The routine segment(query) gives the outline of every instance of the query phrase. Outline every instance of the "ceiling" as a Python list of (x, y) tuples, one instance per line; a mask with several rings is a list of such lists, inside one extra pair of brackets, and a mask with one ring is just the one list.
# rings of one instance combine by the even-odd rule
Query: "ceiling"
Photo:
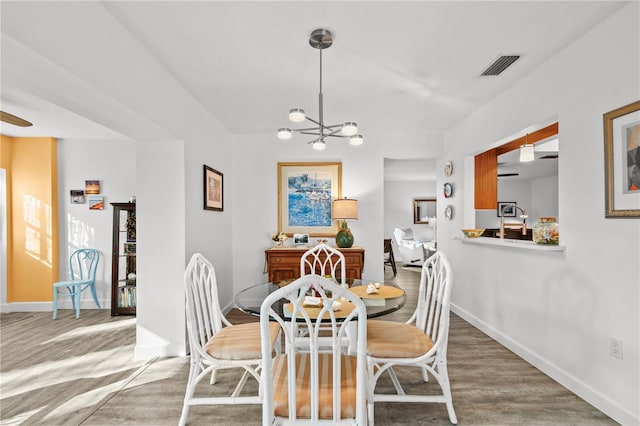
[[(345, 2), (198, 1), (190, 2), (152, 1), (135, 2), (109, 1), (91, 3), (109, 16), (118, 32), (134, 38), (170, 75), (232, 134), (275, 134), (276, 128), (288, 125), (287, 110), (294, 107), (304, 108), (311, 117), (318, 116), (318, 51), (308, 46), (308, 34), (315, 28), (326, 27), (335, 33), (334, 45), (323, 53), (324, 122), (357, 121), (366, 141), (397, 139), (429, 142), (432, 136), (446, 131), (519, 80), (622, 6), (625, 2), (600, 1), (508, 2), (363, 1)], [(62, 104), (49, 94), (46, 78), (36, 86), (2, 66), (1, 109), (35, 123), (34, 127), (22, 129), (2, 123), (1, 132), (8, 135), (106, 139), (131, 137), (116, 122), (133, 114), (115, 114), (116, 108), (79, 102)], [(4, 41), (12, 41), (80, 79), (84, 72), (76, 67), (92, 64), (70, 66), (61, 59), (61, 50), (72, 42), (89, 50), (120, 37), (115, 34), (93, 34), (91, 18), (97, 14), (86, 12), (85, 2), (1, 2), (4, 64)], [(481, 72), (500, 55), (523, 55), (498, 77), (480, 77)], [(74, 90), (90, 90), (94, 84), (87, 77)], [(125, 59), (111, 53), (107, 60), (128, 65)], [(114, 88), (129, 82), (113, 80)], [(126, 69), (134, 77), (137, 69)], [(128, 89), (135, 95), (135, 85)]]

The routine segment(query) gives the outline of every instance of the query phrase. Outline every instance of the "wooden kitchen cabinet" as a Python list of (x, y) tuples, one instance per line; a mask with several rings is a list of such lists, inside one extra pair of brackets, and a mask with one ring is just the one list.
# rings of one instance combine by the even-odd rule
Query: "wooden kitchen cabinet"
[[(285, 280), (295, 279), (300, 277), (300, 260), (302, 256), (309, 248), (305, 247), (300, 248), (296, 247), (275, 247), (265, 250), (265, 273), (268, 273), (268, 281), (276, 283)], [(363, 248), (354, 246), (350, 248), (336, 248), (345, 256), (345, 267), (347, 279), (361, 279), (364, 266), (364, 256), (365, 252)]]

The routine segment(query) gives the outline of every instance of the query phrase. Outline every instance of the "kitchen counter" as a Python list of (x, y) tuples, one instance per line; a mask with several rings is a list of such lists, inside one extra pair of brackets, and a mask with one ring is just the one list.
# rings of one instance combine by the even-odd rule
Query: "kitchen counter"
[(549, 245), (537, 244), (532, 241), (515, 239), (504, 239), (489, 237), (468, 238), (464, 237), (453, 237), (454, 240), (458, 240), (465, 244), (479, 245), (496, 246), (507, 247), (528, 250), (552, 252), (562, 252), (566, 251), (566, 246), (562, 245)]

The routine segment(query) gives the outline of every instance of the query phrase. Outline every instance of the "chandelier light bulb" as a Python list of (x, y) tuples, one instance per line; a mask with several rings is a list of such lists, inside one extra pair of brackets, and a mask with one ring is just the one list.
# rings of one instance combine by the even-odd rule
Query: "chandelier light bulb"
[(325, 149), (326, 147), (326, 145), (324, 141), (320, 140), (313, 142), (313, 149), (316, 150), (321, 151)]
[(288, 128), (279, 128), (277, 132), (278, 138), (284, 140), (288, 140), (292, 138), (292, 130)]
[(363, 137), (360, 133), (349, 138), (349, 144), (353, 146), (357, 146), (363, 144)]
[(345, 122), (342, 127), (341, 132), (343, 135), (347, 136), (351, 136), (356, 135), (358, 131), (357, 124), (358, 123), (352, 122)]
[(304, 121), (306, 117), (305, 112), (303, 109), (298, 108), (294, 108), (289, 111), (289, 120), (293, 122), (302, 122)]

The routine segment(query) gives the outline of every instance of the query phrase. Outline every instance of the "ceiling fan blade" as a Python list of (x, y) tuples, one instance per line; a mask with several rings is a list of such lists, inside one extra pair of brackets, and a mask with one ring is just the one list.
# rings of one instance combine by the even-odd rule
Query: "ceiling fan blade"
[(21, 118), (8, 113), (3, 111), (0, 111), (0, 121), (1, 121), (14, 125), (21, 127), (29, 127), (33, 124)]

